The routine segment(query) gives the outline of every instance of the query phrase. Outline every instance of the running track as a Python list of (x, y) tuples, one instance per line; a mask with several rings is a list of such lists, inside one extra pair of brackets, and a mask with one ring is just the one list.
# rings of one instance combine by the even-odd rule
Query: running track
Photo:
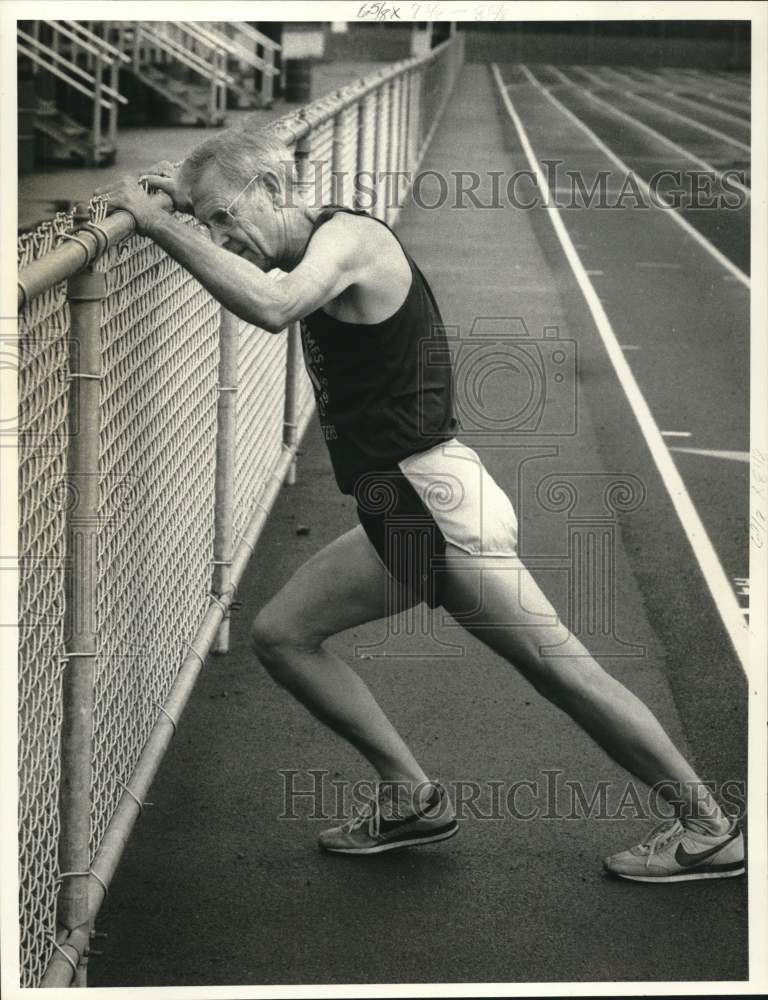
[[(278, 770), (319, 768), (352, 780), (369, 774), (356, 755), (324, 731), (265, 677), (248, 650), (248, 625), (253, 613), (313, 551), (355, 523), (351, 504), (336, 493), (320, 436), (313, 426), (305, 440), (298, 485), (284, 490), (239, 591), (245, 612), (233, 622), (233, 653), (209, 661), (150, 796), (155, 803), (135, 832), (99, 922), (110, 937), (89, 971), (92, 986), (316, 983), (739, 980), (747, 976), (746, 880), (648, 887), (602, 879), (598, 859), (646, 833), (642, 819), (465, 819), (458, 837), (444, 845), (366, 859), (320, 856), (313, 839), (323, 823), (300, 804), (298, 820), (278, 822), (282, 785)], [(547, 211), (426, 209), (411, 204), (400, 217), (399, 234), (433, 283), (446, 322), (466, 336), (477, 317), (520, 318), (535, 337), (547, 326), (577, 347), (576, 397), (554, 394), (550, 433), (532, 437), (476, 434), (469, 439), (519, 507), (522, 549), (563, 615), (569, 590), (561, 570), (567, 545), (564, 515), (542, 507), (540, 487), (548, 476), (598, 483), (631, 476), (644, 485), (644, 503), (619, 518), (613, 565), (618, 645), (595, 638), (604, 665), (648, 702), (706, 779), (745, 779), (745, 678), (719, 608)], [(689, 435), (663, 438), (728, 584), (746, 575), (747, 310), (745, 213), (686, 213), (686, 221), (731, 264), (730, 268), (662, 210), (565, 210), (561, 217), (658, 431)], [(607, 780), (614, 807), (626, 777), (573, 726), (476, 640), (467, 640), (447, 621), (427, 633), (393, 637), (374, 624), (332, 640), (336, 649), (349, 655), (430, 772), (447, 783), (534, 780), (556, 768), (588, 790)], [(587, 177), (608, 168), (612, 190), (620, 179), (615, 165), (576, 121), (582, 122), (644, 178), (660, 165), (685, 164), (682, 154), (589, 97), (587, 89), (722, 171), (743, 160), (740, 151), (701, 131), (696, 150), (681, 121), (619, 93), (622, 87), (664, 105), (667, 89), (686, 99), (706, 89), (708, 104), (738, 115), (744, 96), (742, 84), (687, 73), (663, 83), (636, 72), (621, 88), (607, 69), (590, 67), (600, 85), (574, 70), (501, 66), (502, 81), (537, 159), (556, 158)], [(522, 140), (488, 68), (466, 66), (423, 166), (438, 173), (528, 169)], [(504, 404), (518, 383), (489, 382), (487, 405)], [(471, 382), (461, 377), (460, 401), (465, 410)], [(703, 109), (702, 123), (728, 123)]]
[[(539, 160), (565, 158), (567, 169), (579, 171), (590, 186), (596, 171), (610, 169), (616, 195), (624, 175), (580, 126), (584, 126), (639, 177), (647, 181), (667, 168), (687, 174), (701, 171), (703, 164), (717, 171), (737, 171), (743, 177), (740, 208), (704, 209), (684, 205), (677, 214), (703, 238), (700, 244), (669, 218), (672, 213), (654, 210), (563, 210), (562, 218), (617, 336), (641, 391), (666, 442), (720, 562), (745, 612), (748, 607), (748, 546), (749, 287), (749, 157), (740, 146), (749, 144), (748, 98), (742, 97), (741, 111), (733, 98), (716, 123), (708, 104), (683, 113), (675, 98), (692, 99), (692, 85), (674, 76), (622, 69), (517, 65), (501, 74)], [(733, 90), (714, 79), (698, 84), (704, 94), (730, 94)], [(712, 128), (730, 139), (712, 136)], [(570, 190), (560, 192), (567, 204)]]

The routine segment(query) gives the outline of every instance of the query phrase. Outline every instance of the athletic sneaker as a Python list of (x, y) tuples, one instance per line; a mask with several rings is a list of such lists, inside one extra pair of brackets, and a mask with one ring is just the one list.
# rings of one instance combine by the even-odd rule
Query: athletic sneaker
[(648, 882), (668, 882), (735, 877), (744, 873), (744, 847), (742, 835), (735, 821), (726, 834), (716, 835), (686, 826), (680, 819), (665, 821), (656, 827), (645, 842), (605, 859), (604, 866), (608, 873), (630, 880)]
[(319, 837), (319, 845), (327, 851), (350, 854), (372, 854), (410, 846), (422, 845), (446, 839), (457, 833), (458, 827), (450, 801), (443, 787), (434, 783), (426, 800), (419, 809), (401, 815), (387, 786), (380, 786), (376, 797), (357, 810), (354, 817), (342, 825), (322, 832)]

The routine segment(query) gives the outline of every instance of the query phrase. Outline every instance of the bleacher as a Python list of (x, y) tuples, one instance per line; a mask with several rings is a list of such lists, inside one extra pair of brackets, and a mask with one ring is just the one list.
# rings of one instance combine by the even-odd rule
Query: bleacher
[(41, 163), (76, 163), (99, 167), (114, 162), (119, 113), (123, 121), (216, 126), (224, 125), (227, 108), (267, 108), (272, 104), (275, 78), (279, 73), (275, 57), (280, 45), (246, 22), (137, 21), (95, 21), (41, 20), (19, 22), (17, 31), (19, 59), (19, 170), (25, 173)]

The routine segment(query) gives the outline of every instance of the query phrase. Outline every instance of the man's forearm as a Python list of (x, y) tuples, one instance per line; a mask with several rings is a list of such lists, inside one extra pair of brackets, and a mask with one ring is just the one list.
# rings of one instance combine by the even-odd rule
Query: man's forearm
[(245, 321), (276, 333), (283, 328), (282, 318), (284, 311), (279, 282), (269, 277), (255, 265), (216, 245), (199, 232), (168, 215), (162, 215), (145, 230), (148, 236), (195, 277), (222, 305)]

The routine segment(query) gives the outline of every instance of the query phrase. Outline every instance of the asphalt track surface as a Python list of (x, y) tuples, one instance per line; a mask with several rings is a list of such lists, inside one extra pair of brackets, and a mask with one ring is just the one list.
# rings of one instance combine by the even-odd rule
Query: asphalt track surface
[[(626, 356), (660, 430), (666, 434), (675, 461), (733, 587), (748, 577), (749, 451), (749, 291), (702, 249), (662, 211), (610, 209), (597, 204), (590, 209), (563, 210), (563, 218), (613, 326), (627, 350)], [(529, 71), (644, 180), (668, 166), (684, 172), (699, 169), (679, 155), (671, 157), (663, 143), (602, 107), (597, 110), (578, 82), (570, 68), (532, 67)], [(526, 87), (514, 96), (539, 159), (555, 158), (569, 136), (568, 168), (581, 172), (588, 189), (596, 170), (606, 170), (613, 165), (541, 94)], [(694, 208), (680, 213), (733, 263), (749, 271), (749, 200), (739, 210)], [(721, 169), (739, 165), (728, 158), (729, 149), (712, 139), (694, 146), (683, 125), (673, 119), (661, 123), (639, 108), (631, 109), (638, 120)], [(618, 71), (589, 69), (591, 91), (596, 81)], [(627, 112), (628, 103), (614, 94), (603, 103)], [(622, 182), (614, 169), (609, 189), (616, 197)], [(568, 204), (570, 189), (560, 199)], [(746, 610), (748, 595), (740, 595)]]
[[(281, 819), (286, 769), (306, 788), (311, 768), (348, 781), (371, 777), (369, 767), (271, 682), (248, 648), (248, 626), (254, 613), (309, 555), (355, 523), (351, 502), (337, 493), (320, 436), (313, 423), (304, 443), (298, 484), (284, 488), (239, 591), (244, 610), (234, 619), (231, 655), (209, 659), (150, 797), (154, 803), (135, 830), (98, 923), (110, 936), (88, 972), (91, 986), (344, 983), (740, 980), (747, 976), (746, 879), (650, 886), (607, 880), (600, 873), (600, 857), (639, 840), (649, 827), (626, 796), (627, 776), (564, 716), (537, 696), (512, 668), (440, 616), (413, 622), (410, 636), (375, 623), (331, 640), (355, 664), (427, 770), (461, 798), (461, 782), (478, 782), (482, 793), (474, 811), (460, 807), (461, 832), (444, 844), (365, 858), (325, 856), (314, 840), (327, 821), (312, 817), (312, 801), (295, 802), (296, 820)], [(397, 230), (433, 284), (446, 323), (461, 331), (456, 371), (465, 434), (518, 508), (521, 550), (562, 615), (568, 615), (568, 539), (574, 517), (546, 500), (550, 476), (575, 484), (587, 519), (610, 482), (642, 483), (642, 503), (602, 521), (615, 544), (608, 586), (615, 599), (615, 625), (587, 640), (603, 664), (649, 704), (704, 777), (717, 785), (746, 778), (746, 694), (744, 678), (701, 573), (546, 213), (534, 210), (425, 208), (410, 204)], [(701, 449), (746, 451), (746, 290), (661, 211), (574, 209), (563, 216), (593, 276), (614, 327), (632, 350), (631, 367), (662, 430), (687, 430)], [(574, 390), (552, 391), (538, 433), (490, 432), (470, 403), (479, 342), (505, 345), (524, 324), (533, 340), (554, 327), (577, 376)], [(437, 171), (510, 171), (528, 166), (486, 66), (466, 66), (422, 167)], [(675, 452), (675, 459), (728, 573), (745, 576), (745, 467), (736, 461)], [(538, 157), (559, 156), (575, 169), (601, 169), (601, 156), (526, 77), (501, 69)], [(486, 415), (498, 415), (524, 386), (510, 367), (485, 385)], [(570, 817), (569, 780), (589, 794), (606, 781), (609, 805), (600, 818)], [(502, 808), (500, 818), (488, 818), (492, 781), (504, 789), (523, 779), (536, 783), (516, 803), (531, 821)], [(680, 266), (643, 269), (647, 260)], [(582, 101), (560, 83), (563, 100)]]
[[(730, 120), (715, 119), (706, 108), (693, 110), (670, 99), (665, 85), (653, 90), (648, 84), (633, 84), (627, 74), (615, 70), (581, 69), (581, 77), (568, 67), (532, 67), (533, 76), (547, 87), (607, 144), (613, 148), (630, 168), (647, 180), (665, 170), (708, 173), (693, 158), (701, 160), (718, 171), (735, 171), (749, 180), (750, 123), (737, 120), (733, 112), (725, 112)], [(681, 191), (682, 215), (743, 271), (749, 274), (749, 202), (737, 191), (728, 192), (720, 183), (709, 183), (705, 189), (703, 180), (695, 198), (690, 190)], [(661, 177), (658, 192), (669, 197), (681, 187), (675, 178)], [(688, 157), (672, 150), (664, 137), (692, 155)], [(618, 115), (617, 111), (634, 118), (640, 125), (634, 125)], [(660, 138), (651, 138), (641, 125), (654, 129)], [(719, 200), (725, 204), (720, 209), (713, 207)], [(623, 203), (632, 205), (631, 195)], [(713, 131), (731, 139), (717, 137)]]

